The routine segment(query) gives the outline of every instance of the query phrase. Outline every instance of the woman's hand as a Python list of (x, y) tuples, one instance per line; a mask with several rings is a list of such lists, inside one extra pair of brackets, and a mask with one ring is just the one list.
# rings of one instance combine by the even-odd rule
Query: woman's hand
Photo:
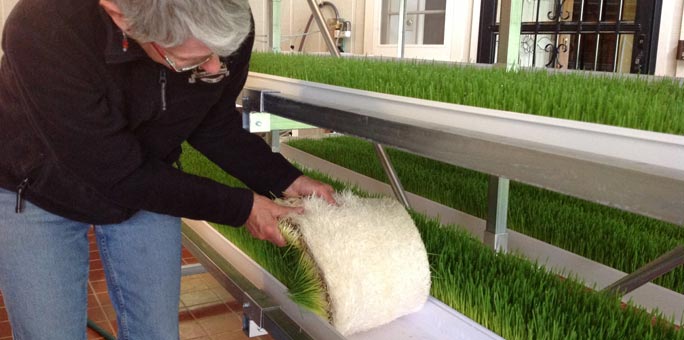
[(314, 195), (323, 198), (329, 203), (333, 205), (337, 204), (333, 196), (334, 190), (331, 186), (312, 179), (306, 176), (302, 175), (295, 180), (284, 192), (284, 196), (289, 198)]
[(248, 230), (255, 238), (268, 241), (280, 247), (285, 246), (286, 242), (278, 227), (278, 219), (292, 213), (302, 214), (304, 208), (298, 207), (288, 207), (279, 205), (267, 198), (255, 193), (252, 209), (245, 225)]

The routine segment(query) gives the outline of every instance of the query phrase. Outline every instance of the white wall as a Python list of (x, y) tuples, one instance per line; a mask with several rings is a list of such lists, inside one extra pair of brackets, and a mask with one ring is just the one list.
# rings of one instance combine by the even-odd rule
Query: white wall
[[(0, 37), (2, 36), (2, 32), (4, 27), (5, 21), (11, 10), (18, 0), (0, 0)], [(1, 47), (0, 49), (0, 57), (3, 53)]]
[[(451, 49), (451, 61), (462, 62), (476, 62), (477, 42), (479, 30), (479, 23), (480, 1), (467, 0), (467, 1), (459, 0), (457, 3), (455, 21), (451, 27), (453, 31)], [(474, 40), (475, 44), (471, 44)]]
[(684, 15), (684, 0), (664, 0), (660, 26), (659, 39), (655, 75), (684, 77), (684, 61), (680, 61), (675, 59), (678, 41), (684, 39), (684, 27), (682, 27), (682, 18)]

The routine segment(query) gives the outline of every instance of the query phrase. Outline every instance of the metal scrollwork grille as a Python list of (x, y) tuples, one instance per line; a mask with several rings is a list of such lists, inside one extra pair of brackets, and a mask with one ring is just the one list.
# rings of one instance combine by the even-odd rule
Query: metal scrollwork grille
[[(662, 4), (662, 0), (524, 0), (522, 14), (520, 57), (520, 66), (527, 66), (627, 73), (653, 73), (655, 66), (655, 49)], [(483, 0), (482, 5), (478, 57), (478, 62), (493, 63), (496, 55), (496, 44), (500, 26), (498, 21), (500, 4), (498, 0)]]

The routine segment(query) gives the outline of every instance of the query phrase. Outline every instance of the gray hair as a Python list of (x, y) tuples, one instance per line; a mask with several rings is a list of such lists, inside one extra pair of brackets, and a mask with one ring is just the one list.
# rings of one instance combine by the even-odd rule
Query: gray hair
[(187, 39), (193, 37), (201, 41), (216, 54), (226, 56), (236, 51), (251, 29), (251, 14), (248, 0), (113, 0), (121, 10), (129, 26), (127, 33), (133, 38), (142, 42), (153, 41), (165, 47), (179, 45)]

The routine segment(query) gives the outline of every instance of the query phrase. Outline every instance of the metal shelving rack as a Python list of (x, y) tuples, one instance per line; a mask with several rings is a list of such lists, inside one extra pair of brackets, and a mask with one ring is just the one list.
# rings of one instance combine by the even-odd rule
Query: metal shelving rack
[[(363, 138), (456, 165), (515, 180), (682, 225), (684, 220), (684, 137), (637, 130), (476, 108), (361, 91), (267, 75), (250, 73), (242, 101), (245, 113), (266, 112), (314, 126), (322, 127)], [(324, 320), (309, 316), (286, 299), (286, 290), (266, 273), (251, 266), (235, 270), (235, 259), (221, 255), (215, 251), (229, 243), (207, 224), (185, 221), (194, 228), (184, 228), (185, 243), (191, 250), (245, 307), (246, 320), (258, 320), (258, 325), (271, 331), (278, 339), (309, 338), (334, 339), (333, 335), (316, 333), (322, 331), (335, 333)], [(463, 327), (475, 329), (483, 338), (493, 338), (497, 336), (466, 322)], [(678, 320), (682, 312), (675, 307), (662, 312), (673, 313)], [(190, 236), (204, 229), (205, 238)], [(667, 294), (666, 299), (681, 301), (681, 297)], [(436, 317), (432, 314), (421, 322), (428, 324)], [(449, 310), (450, 319), (468, 320), (454, 316), (454, 312)], [(453, 331), (456, 323), (442, 322)], [(516, 242), (530, 242), (515, 234)], [(653, 285), (647, 289), (652, 292), (663, 288)], [(659, 263), (655, 269), (665, 270)], [(681, 254), (675, 254), (674, 259), (681, 258)]]
[[(684, 225), (684, 136), (674, 135), (472, 107), (377, 93), (297, 80), (251, 72), (246, 87), (247, 111), (263, 111), (290, 119), (360, 137), (448, 163), (489, 174), (507, 178), (627, 211), (648, 216), (679, 225)], [(261, 96), (261, 89), (272, 90)]]
[[(355, 136), (437, 160), (485, 173), (490, 175), (489, 211), (506, 212), (507, 190), (500, 190), (501, 179), (510, 179), (623, 210), (648, 216), (679, 225), (684, 225), (684, 136), (674, 135), (472, 107), (376, 93), (255, 73), (250, 73), (244, 98), (245, 112), (260, 110), (285, 118)], [(684, 247), (679, 247), (660, 258), (608, 287), (626, 293), (684, 263)], [(508, 237), (504, 219), (491, 214), (483, 239), (495, 249), (505, 249)], [(669, 308), (677, 320), (681, 319), (682, 311)], [(269, 93), (262, 93), (261, 89), (270, 89)]]
[[(684, 137), (657, 133), (440, 103), (355, 90), (251, 73), (243, 101), (245, 113), (264, 112), (367, 139), (375, 143), (379, 155), (392, 180), (393, 193), (408, 207), (408, 201), (388, 159), (382, 156), (382, 145), (386, 145), (490, 175), (489, 220), (485, 222), (484, 241), (497, 250), (506, 251), (508, 246), (506, 219), (509, 179), (529, 184), (684, 226)], [(269, 330), (276, 339), (342, 339), (325, 321), (299, 309), (287, 298), (285, 288), (205, 223), (186, 220), (183, 231), (185, 244), (231, 294), (243, 303), (246, 330), (250, 320)], [(355, 335), (352, 339), (396, 338), (411, 329), (418, 333), (407, 335), (422, 338), (474, 338), (493, 339), (497, 336), (435, 300), (431, 300), (425, 317), (409, 318), (366, 334)], [(645, 282), (684, 262), (684, 249), (675, 249), (660, 260), (619, 281), (615, 287), (634, 287), (636, 282)], [(315, 0), (307, 0), (331, 53), (339, 57)], [(398, 47), (400, 58), (404, 49), (402, 42)], [(435, 324), (449, 325), (437, 330)]]

